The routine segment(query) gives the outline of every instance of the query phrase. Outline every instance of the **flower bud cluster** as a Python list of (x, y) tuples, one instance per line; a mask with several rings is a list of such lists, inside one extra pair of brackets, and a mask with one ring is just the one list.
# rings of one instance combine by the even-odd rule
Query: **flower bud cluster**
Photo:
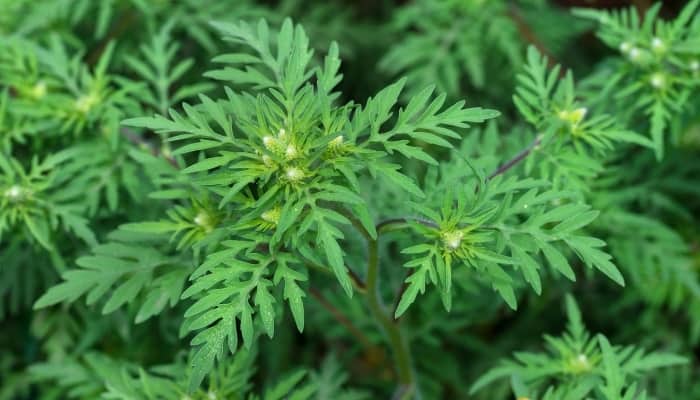
[[(284, 159), (290, 161), (296, 159), (301, 155), (300, 150), (286, 131), (285, 128), (280, 128), (276, 136), (267, 135), (262, 138), (263, 144), (267, 150)], [(263, 155), (263, 161), (267, 166), (270, 160), (269, 155), (267, 163)]]
[[(268, 154), (262, 154), (261, 159), (266, 166), (271, 167), (280, 167), (282, 174), (281, 178), (291, 183), (298, 183), (308, 176), (302, 167), (298, 166), (295, 161), (299, 159), (303, 156), (303, 152), (295, 142), (292, 136), (287, 132), (285, 128), (280, 128), (276, 135), (267, 135), (262, 138), (263, 145), (274, 157)], [(276, 165), (275, 159), (282, 160), (281, 165)]]
[(557, 115), (560, 120), (563, 121), (569, 125), (570, 133), (576, 135), (581, 133), (579, 127), (582, 121), (584, 120), (588, 110), (586, 107), (582, 107), (572, 110), (563, 110), (559, 111)]

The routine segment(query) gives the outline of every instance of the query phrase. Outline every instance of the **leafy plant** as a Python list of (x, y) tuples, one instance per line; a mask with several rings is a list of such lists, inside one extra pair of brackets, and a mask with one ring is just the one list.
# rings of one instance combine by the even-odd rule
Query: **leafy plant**
[[(543, 0), (501, 1), (332, 2), (287, 0), (258, 2), (112, 0), (101, 2), (55, 0), (0, 2), (0, 138), (0, 378), (0, 399), (215, 399), (516, 398), (521, 399), (641, 399), (696, 393), (700, 305), (698, 241), (698, 76), (699, 0), (677, 9), (667, 4), (617, 9), (567, 9)], [(569, 321), (562, 337), (545, 336), (546, 352), (521, 352), (493, 367), (493, 360), (540, 346), (539, 333), (559, 329), (562, 301)], [(605, 46), (593, 45), (585, 30), (594, 29)], [(600, 333), (593, 336), (584, 326), (582, 315)]]

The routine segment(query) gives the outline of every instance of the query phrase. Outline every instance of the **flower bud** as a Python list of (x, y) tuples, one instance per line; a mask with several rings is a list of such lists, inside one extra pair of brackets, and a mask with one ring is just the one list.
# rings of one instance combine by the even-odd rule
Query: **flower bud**
[(287, 160), (291, 160), (297, 157), (298, 153), (298, 151), (295, 145), (293, 144), (289, 144), (286, 149), (285, 151), (285, 155)]
[(578, 125), (585, 117), (587, 113), (587, 107), (581, 107), (571, 111), (565, 110), (559, 111), (557, 115), (561, 120), (569, 123), (574, 126)]
[(342, 135), (340, 135), (338, 136), (329, 142), (329, 146), (332, 148), (336, 148), (342, 145), (344, 141), (344, 136)]
[(287, 179), (291, 182), (298, 182), (304, 179), (305, 175), (303, 171), (299, 168), (297, 167), (290, 167), (286, 169), (285, 175)]
[(214, 222), (212, 218), (206, 211), (200, 210), (193, 220), (195, 224), (204, 229), (205, 232), (211, 232), (214, 227)]
[(25, 190), (21, 187), (17, 185), (13, 185), (4, 192), (4, 196), (9, 199), (9, 200), (14, 202), (18, 201), (22, 199), (25, 193)]
[(262, 213), (261, 215), (261, 219), (266, 222), (272, 224), (277, 225), (281, 216), (281, 211), (279, 207), (275, 207)]
[(263, 137), (263, 143), (266, 149), (272, 151), (276, 144), (277, 144), (277, 140), (273, 137), (268, 135)]
[(651, 76), (650, 81), (651, 86), (655, 88), (656, 89), (663, 89), (666, 85), (666, 78), (664, 74), (660, 72), (656, 72)]
[(654, 37), (651, 42), (651, 47), (653, 51), (657, 54), (664, 52), (666, 48), (666, 46), (662, 39), (658, 38), (659, 37)]
[(621, 53), (625, 54), (629, 52), (631, 50), (632, 46), (630, 43), (625, 41), (620, 44), (619, 49)]
[(34, 85), (29, 94), (32, 98), (36, 99), (40, 99), (44, 97), (46, 95), (47, 91), (47, 86), (45, 82), (43, 81), (39, 81)]
[(75, 109), (81, 113), (86, 114), (99, 102), (99, 98), (94, 94), (90, 93), (92, 94), (83, 95), (76, 99), (74, 105)]
[(464, 237), (464, 232), (460, 230), (454, 230), (456, 231), (451, 231), (443, 233), (442, 238), (444, 246), (450, 251), (457, 250), (461, 245), (462, 241)]

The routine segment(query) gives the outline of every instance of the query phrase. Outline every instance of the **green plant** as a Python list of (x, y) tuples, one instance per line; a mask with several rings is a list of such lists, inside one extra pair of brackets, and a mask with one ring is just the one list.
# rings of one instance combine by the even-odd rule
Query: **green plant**
[[(569, 55), (563, 41), (588, 49), (579, 37), (582, 27), (549, 2), (418, 1), (346, 7), (334, 2), (184, 2), (121, 0), (101, 2), (49, 0), (42, 7), (28, 1), (8, 2), (8, 17), (0, 21), (0, 317), (7, 328), (0, 339), (0, 399), (46, 398), (183, 399), (227, 398), (264, 399), (464, 398), (603, 399), (665, 398), (670, 390), (696, 393), (700, 303), (698, 240), (698, 75), (692, 65), (699, 52), (700, 0), (691, 1), (671, 20), (661, 20), (662, 4), (649, 8), (641, 19), (636, 8), (613, 11), (575, 9), (572, 15), (598, 21), (598, 36), (618, 54), (592, 47), (591, 54)], [(549, 353), (521, 353), (487, 372), (493, 360), (537, 343), (540, 332), (561, 329), (558, 303), (565, 299), (569, 323), (562, 338), (546, 337)], [(585, 329), (575, 296), (592, 326), (606, 333), (593, 336)], [(377, 70), (405, 77), (386, 85)], [(376, 37), (393, 32), (402, 34), (399, 43)], [(663, 352), (642, 353), (641, 348), (663, 348)], [(489, 383), (510, 378), (510, 387)], [(622, 349), (609, 342), (635, 343)], [(658, 377), (648, 371), (667, 366)]]

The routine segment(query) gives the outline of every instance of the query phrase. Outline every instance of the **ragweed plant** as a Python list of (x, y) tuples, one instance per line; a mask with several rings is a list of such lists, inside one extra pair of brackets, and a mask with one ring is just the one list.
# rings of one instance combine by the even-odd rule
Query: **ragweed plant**
[(698, 59), (700, 52), (697, 45), (698, 27), (696, 16), (700, 1), (690, 1), (674, 21), (667, 21), (657, 18), (663, 3), (657, 3), (646, 12), (643, 21), (636, 9), (630, 8), (614, 12), (585, 10), (575, 10), (577, 15), (596, 20), (601, 25), (598, 36), (605, 44), (619, 51), (620, 55), (612, 64), (593, 79), (600, 96), (613, 96), (620, 101), (613, 106), (628, 119), (644, 117), (648, 120), (648, 127), (657, 158), (663, 157), (665, 137), (672, 131), (671, 140), (675, 143), (680, 139), (671, 127), (673, 118), (687, 108), (689, 99), (697, 90), (700, 67)]
[(651, 370), (686, 363), (685, 359), (672, 354), (657, 352), (650, 353), (632, 346), (621, 347), (612, 345), (604, 335), (593, 335), (586, 330), (578, 307), (571, 297), (567, 297), (566, 304), (568, 319), (566, 332), (560, 337), (545, 336), (548, 349), (548, 353), (517, 352), (514, 356), (514, 360), (507, 360), (484, 375), (471, 387), (472, 393), (499, 379), (511, 378), (514, 391), (519, 398), (566, 399), (582, 399), (586, 398), (607, 399), (647, 399), (647, 393), (641, 389), (639, 377)]
[[(271, 399), (482, 399), (639, 399), (698, 393), (696, 352), (700, 333), (700, 258), (698, 254), (698, 104), (694, 61), (699, 23), (697, 0), (677, 9), (669, 4), (618, 11), (567, 10), (543, 0), (413, 2), (239, 1), (0, 1), (6, 11), (0, 18), (0, 321), (0, 399)], [(522, 352), (494, 367), (492, 361), (539, 345), (539, 333), (562, 328), (560, 303), (565, 302), (569, 323), (563, 337), (546, 337), (546, 353)], [(593, 28), (610, 50), (581, 33)], [(581, 314), (601, 333), (593, 336), (583, 325)]]

